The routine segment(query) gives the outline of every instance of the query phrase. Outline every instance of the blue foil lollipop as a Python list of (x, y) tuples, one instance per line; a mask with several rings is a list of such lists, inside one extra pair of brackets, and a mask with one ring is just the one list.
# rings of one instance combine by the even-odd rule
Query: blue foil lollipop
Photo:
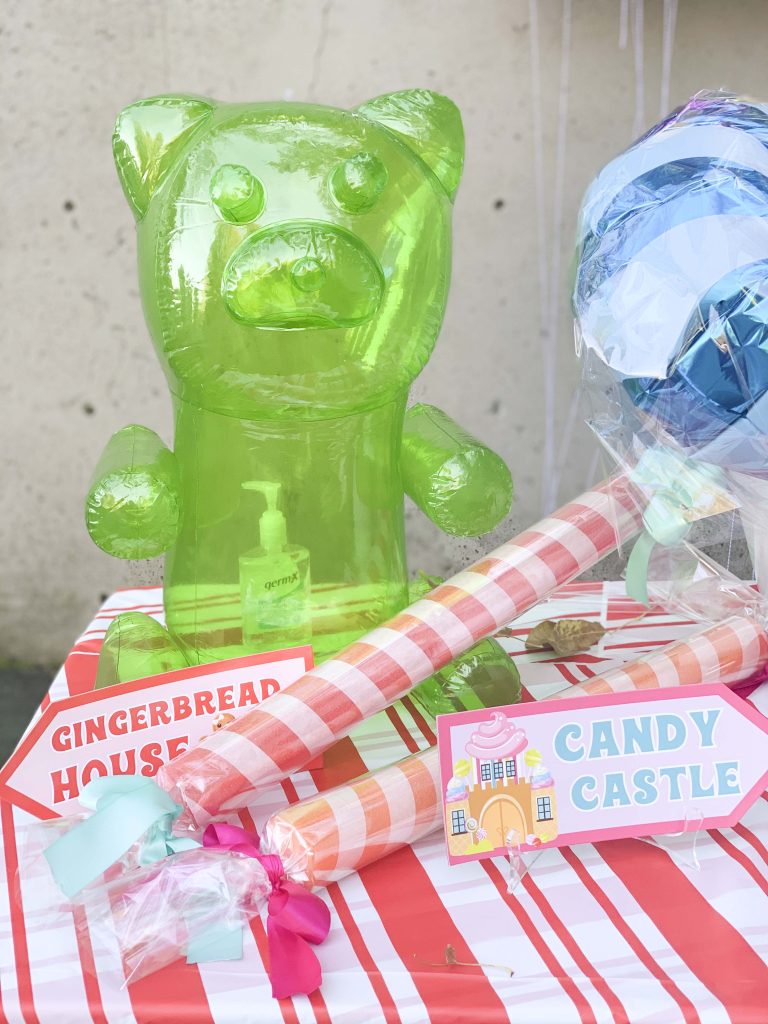
[(668, 117), (604, 169), (587, 192), (580, 218), (578, 267), (574, 295), (577, 339), (605, 368), (619, 391), (612, 399), (611, 415), (626, 405), (652, 434), (674, 441), (687, 455), (754, 476), (768, 476), (768, 106), (722, 93), (701, 94)]

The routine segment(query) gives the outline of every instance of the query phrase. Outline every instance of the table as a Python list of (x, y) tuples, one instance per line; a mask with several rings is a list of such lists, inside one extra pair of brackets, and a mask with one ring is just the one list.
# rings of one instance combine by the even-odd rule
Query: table
[[(692, 865), (689, 838), (665, 838), (660, 846), (635, 839), (542, 852), (513, 892), (507, 892), (507, 862), (502, 858), (448, 867), (441, 833), (400, 851), (322, 892), (333, 914), (331, 933), (318, 952), (325, 973), (322, 989), (310, 997), (274, 1002), (263, 965), (267, 945), (263, 921), (256, 921), (247, 935), (243, 961), (188, 966), (180, 963), (126, 987), (116, 984), (104, 952), (93, 947), (84, 915), (76, 922), (68, 911), (54, 915), (42, 904), (33, 873), (25, 862), (23, 837), (31, 816), (8, 803), (0, 803), (0, 1021), (29, 1024), (125, 1024), (380, 1024), (498, 1024), (603, 1024), (696, 1024), (766, 1024), (768, 1020), (768, 802), (764, 795), (734, 829), (708, 831), (697, 838)], [(501, 641), (520, 666), (525, 700), (537, 699), (692, 631), (692, 624), (656, 611), (637, 621), (643, 610), (624, 597), (623, 583), (572, 584), (516, 622)], [(432, 744), (432, 729), (413, 703), (407, 699), (363, 724), (326, 754), (323, 764), (300, 773), (262, 797), (246, 812), (257, 825), (277, 808)], [(78, 641), (54, 680), (45, 702), (92, 688), (99, 647), (108, 623), (127, 608), (163, 616), (160, 589), (122, 590), (108, 599)], [(597, 619), (610, 630), (598, 647), (569, 659), (524, 652), (524, 636), (541, 618), (566, 616)], [(467, 967), (444, 963), (448, 944)]]

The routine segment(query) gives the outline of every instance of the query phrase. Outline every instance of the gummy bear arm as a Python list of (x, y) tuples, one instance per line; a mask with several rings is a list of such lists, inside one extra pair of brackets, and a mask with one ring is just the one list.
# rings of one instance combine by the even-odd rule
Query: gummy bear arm
[(495, 453), (466, 431), (450, 417), (434, 406), (419, 404), (408, 410), (405, 419), (402, 448), (402, 472), (405, 491), (430, 520), (446, 533), (456, 536), (479, 536), (495, 528), (509, 512), (513, 495), (512, 477), (504, 461)]
[(93, 541), (103, 550), (113, 556), (132, 560), (151, 558), (164, 553), (175, 541), (179, 531), (181, 499), (177, 460), (173, 453), (152, 430), (138, 425), (131, 425), (119, 431), (110, 438), (96, 467), (86, 501), (86, 526)]

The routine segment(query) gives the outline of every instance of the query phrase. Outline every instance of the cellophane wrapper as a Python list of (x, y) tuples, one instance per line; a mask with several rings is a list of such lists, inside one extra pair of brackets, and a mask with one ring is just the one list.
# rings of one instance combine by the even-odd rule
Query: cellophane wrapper
[(135, 980), (168, 965), (186, 954), (191, 943), (202, 941), (212, 934), (239, 929), (265, 905), (271, 888), (265, 870), (256, 859), (231, 851), (221, 851), (201, 847), (172, 855), (145, 867), (140, 867), (112, 878), (109, 873), (99, 884), (89, 887), (78, 901), (84, 912), (79, 919), (87, 927), (94, 946), (119, 953), (126, 982)]
[[(39, 867), (40, 884), (46, 891), (47, 912), (74, 912), (77, 926), (87, 930), (102, 971), (110, 967), (119, 972), (119, 982), (136, 980), (185, 956), (189, 946), (216, 932), (236, 930), (265, 907), (272, 885), (258, 860), (234, 851), (200, 847), (173, 854), (144, 867), (140, 863), (140, 841), (117, 863), (70, 902), (57, 889), (41, 851), (63, 831), (83, 820), (79, 817), (32, 828), (23, 847)], [(437, 767), (416, 754), (273, 814), (263, 826), (261, 851), (280, 856), (286, 878), (309, 889), (325, 886), (436, 830), (441, 822)], [(436, 759), (434, 747), (428, 755)]]
[(574, 684), (544, 699), (565, 699), (582, 696), (618, 693), (720, 682), (729, 686), (736, 686), (764, 673), (768, 664), (768, 634), (762, 624), (752, 615), (737, 614), (704, 628), (683, 640), (676, 641), (588, 680)]
[(437, 757), (436, 747), (427, 752), (412, 755), (390, 766), (368, 773), (353, 781), (302, 801), (272, 815), (265, 825), (263, 847), (279, 855), (290, 879), (311, 888), (328, 885), (406, 845), (410, 844), (438, 828), (442, 820), (438, 773), (432, 763)]
[(213, 933), (239, 928), (248, 918), (260, 912), (271, 889), (265, 870), (257, 860), (232, 851), (222, 852), (201, 847), (177, 853), (147, 865), (140, 862), (144, 841), (140, 839), (103, 875), (98, 877), (71, 900), (64, 896), (50, 870), (44, 852), (60, 835), (84, 821), (84, 815), (74, 815), (52, 821), (27, 823), (18, 830), (19, 856), (24, 862), (27, 882), (34, 877), (35, 905), (24, 904), (29, 927), (53, 928), (61, 917), (71, 917), (92, 948), (100, 973), (120, 986), (166, 966), (186, 954), (187, 947)]
[[(82, 904), (84, 897), (69, 901), (55, 880), (45, 856), (45, 851), (66, 833), (77, 827), (91, 815), (91, 810), (80, 813), (68, 813), (62, 817), (46, 820), (29, 820), (18, 830), (17, 841), (19, 860), (23, 862), (25, 878), (34, 880), (36, 893), (46, 895), (39, 900), (40, 904), (59, 911), (70, 911), (74, 906)], [(148, 835), (139, 838), (110, 868), (109, 877), (113, 883), (125, 875), (131, 875), (142, 868), (142, 852)], [(83, 894), (99, 890), (103, 885), (105, 877), (99, 876), (84, 889)]]
[[(626, 471), (642, 496), (646, 526), (659, 541), (648, 566), (652, 592), (663, 581), (717, 576), (716, 565), (733, 562), (733, 542), (744, 530), (759, 582), (768, 585), (768, 517), (763, 513), (768, 499), (768, 104), (722, 92), (704, 92), (671, 113), (604, 168), (587, 191), (580, 214), (574, 303), (576, 343), (581, 359), (588, 422), (614, 460)], [(708, 562), (698, 552), (703, 544), (715, 554)]]

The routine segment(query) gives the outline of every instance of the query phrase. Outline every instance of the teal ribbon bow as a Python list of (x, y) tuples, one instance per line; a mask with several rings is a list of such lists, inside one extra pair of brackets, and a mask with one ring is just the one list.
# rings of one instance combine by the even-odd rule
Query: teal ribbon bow
[(688, 534), (693, 520), (717, 512), (717, 499), (722, 496), (724, 484), (723, 472), (716, 466), (688, 458), (669, 448), (656, 447), (646, 450), (631, 474), (632, 481), (643, 490), (651, 489), (653, 493), (643, 514), (644, 531), (635, 544), (628, 560), (626, 576), (626, 591), (633, 599), (647, 606), (649, 602), (647, 584), (650, 559), (656, 544), (671, 547), (680, 543)]
[[(200, 847), (201, 843), (189, 837), (175, 837), (171, 829), (182, 808), (152, 779), (136, 775), (98, 777), (84, 787), (79, 798), (82, 805), (93, 812), (90, 816), (77, 824), (46, 849), (45, 854), (54, 878), (66, 896), (71, 899), (102, 874), (140, 840), (139, 864), (147, 865), (177, 853)], [(187, 960), (192, 963), (242, 958), (242, 929), (224, 922), (195, 935), (193, 914), (190, 918), (191, 937), (187, 951)]]
[(118, 860), (146, 834), (148, 840), (142, 847), (140, 858), (142, 863), (150, 863), (180, 849), (187, 849), (200, 844), (190, 839), (172, 837), (171, 828), (181, 809), (152, 779), (134, 775), (99, 777), (88, 783), (81, 792), (80, 802), (94, 813), (57, 839), (45, 852), (52, 874), (65, 895), (71, 899)]

